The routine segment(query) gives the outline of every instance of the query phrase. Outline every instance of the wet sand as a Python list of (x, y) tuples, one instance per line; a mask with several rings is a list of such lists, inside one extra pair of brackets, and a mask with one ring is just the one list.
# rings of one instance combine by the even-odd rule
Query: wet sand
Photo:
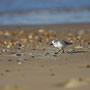
[[(63, 24), (61, 25), (53, 25), (33, 26), (4, 26), (0, 27), (0, 90), (61, 90), (86, 90), (84, 89), (90, 90), (90, 24)], [(65, 53), (59, 52), (61, 53), (55, 54), (55, 52), (59, 49), (52, 46), (50, 46), (52, 40), (54, 40), (55, 39), (60, 39), (65, 40), (69, 42), (72, 42), (73, 44), (65, 48)]]

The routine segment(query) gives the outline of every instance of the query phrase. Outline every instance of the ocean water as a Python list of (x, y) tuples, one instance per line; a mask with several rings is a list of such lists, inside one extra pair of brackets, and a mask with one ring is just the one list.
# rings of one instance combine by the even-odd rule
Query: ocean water
[(50, 24), (62, 24), (66, 23), (64, 24), (73, 23), (89, 23), (90, 21), (90, 0), (0, 0), (0, 25), (33, 25)]

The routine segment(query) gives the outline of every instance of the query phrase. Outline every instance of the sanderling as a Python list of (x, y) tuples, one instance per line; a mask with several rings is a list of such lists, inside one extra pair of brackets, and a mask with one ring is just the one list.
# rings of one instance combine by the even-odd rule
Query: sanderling
[(62, 50), (63, 54), (64, 52), (64, 48), (67, 46), (73, 44), (66, 41), (62, 40), (53, 40), (50, 46), (54, 45), (52, 46), (59, 48), (59, 51), (54, 53), (57, 54)]

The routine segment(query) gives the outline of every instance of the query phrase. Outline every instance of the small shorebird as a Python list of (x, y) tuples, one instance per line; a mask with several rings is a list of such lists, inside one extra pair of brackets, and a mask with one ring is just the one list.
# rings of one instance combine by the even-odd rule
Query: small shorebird
[(52, 46), (59, 48), (59, 51), (54, 53), (57, 54), (62, 50), (63, 54), (64, 52), (64, 48), (67, 46), (73, 44), (66, 41), (62, 40), (53, 40), (50, 46), (54, 45)]

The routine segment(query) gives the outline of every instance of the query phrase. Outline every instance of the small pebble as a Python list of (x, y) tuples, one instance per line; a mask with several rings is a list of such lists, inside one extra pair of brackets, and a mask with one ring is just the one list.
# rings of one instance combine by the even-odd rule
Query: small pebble
[(20, 58), (16, 60), (18, 61), (16, 62), (24, 62), (28, 59)]
[(81, 78), (73, 78), (63, 83), (57, 85), (65, 88), (69, 88), (67, 89), (72, 88), (70, 89), (75, 88), (73, 89), (80, 87), (85, 86), (89, 84), (90, 80)]
[(16, 56), (21, 56), (21, 54), (16, 54)]
[(10, 70), (5, 70), (5, 72), (10, 72)]
[(7, 52), (8, 50), (7, 49), (3, 49), (3, 52)]
[(29, 54), (32, 55), (32, 53)]
[(86, 32), (83, 30), (79, 30), (78, 33), (79, 36), (81, 36)]
[(74, 47), (77, 49), (83, 49), (83, 46), (78, 45)]
[(49, 76), (55, 76), (55, 74), (53, 73)]
[(18, 62), (18, 64), (22, 64), (22, 62)]
[(46, 49), (43, 49), (44, 52)]
[(13, 61), (10, 59), (8, 59), (8, 61)]
[(33, 58), (36, 56), (31, 56)]
[(43, 30), (45, 29), (41, 29), (37, 32), (42, 33), (46, 32)]
[(32, 49), (35, 50), (37, 49)]
[(83, 67), (87, 68), (90, 68), (90, 65), (86, 65)]

